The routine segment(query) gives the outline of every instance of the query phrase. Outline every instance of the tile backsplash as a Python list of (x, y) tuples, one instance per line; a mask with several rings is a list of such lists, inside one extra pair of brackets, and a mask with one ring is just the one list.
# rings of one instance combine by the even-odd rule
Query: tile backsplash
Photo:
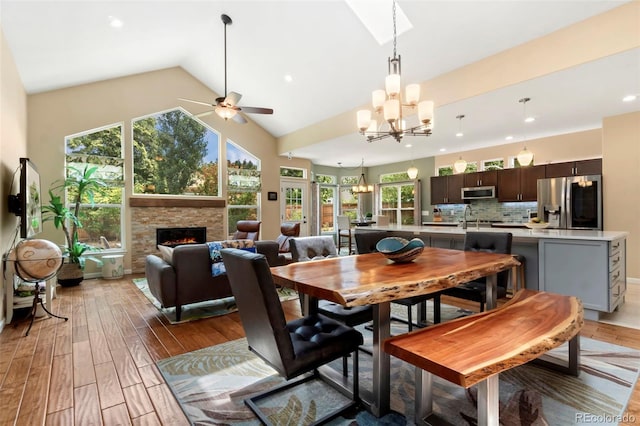
[[(467, 220), (475, 221), (478, 217), (480, 221), (524, 222), (528, 221), (528, 211), (537, 212), (537, 202), (517, 202), (501, 203), (494, 199), (483, 199), (479, 200), (473, 200), (470, 202), (472, 215), (467, 214)], [(446, 204), (438, 206), (442, 213), (442, 220), (448, 222), (457, 222), (462, 221), (465, 207), (465, 204)], [(424, 221), (433, 221), (433, 215), (431, 212), (429, 216), (423, 216)]]

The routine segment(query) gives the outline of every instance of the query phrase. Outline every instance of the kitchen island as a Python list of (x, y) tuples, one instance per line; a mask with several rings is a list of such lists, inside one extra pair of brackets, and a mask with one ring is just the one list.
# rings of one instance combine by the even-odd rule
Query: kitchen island
[(526, 288), (580, 297), (583, 303), (585, 311), (585, 319), (598, 320), (601, 314), (612, 312), (623, 302), (627, 284), (626, 275), (626, 239), (629, 232), (621, 231), (606, 231), (543, 229), (533, 230), (525, 228), (483, 227), (470, 222), (466, 230), (459, 226), (437, 226), (403, 225), (375, 226), (363, 228), (356, 228), (356, 232), (386, 231), (408, 239), (419, 237), (429, 246), (462, 250), (466, 231), (501, 232), (510, 232), (513, 236), (512, 253), (524, 256), (526, 264)]

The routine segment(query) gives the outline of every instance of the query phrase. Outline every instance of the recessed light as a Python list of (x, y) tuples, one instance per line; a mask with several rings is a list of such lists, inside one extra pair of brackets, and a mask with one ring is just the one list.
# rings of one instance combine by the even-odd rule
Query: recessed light
[(623, 97), (622, 101), (625, 102), (631, 102), (637, 99), (637, 95), (628, 95), (624, 97)]
[(458, 137), (462, 137), (465, 135), (461, 132), (459, 132), (454, 136)]
[(292, 82), (293, 80), (293, 79), (292, 75), (288, 74), (285, 74), (284, 76), (284, 80), (288, 83)]
[(536, 119), (533, 117), (528, 117), (523, 120), (527, 123), (534, 122)]
[(441, 152), (445, 152), (446, 150), (446, 148), (440, 148), (439, 151)]
[(407, 148), (411, 148), (412, 146), (412, 144), (406, 144), (405, 147)]
[(120, 28), (124, 25), (123, 21), (118, 18), (114, 16), (108, 16), (109, 25), (114, 28)]
[(506, 137), (505, 136), (505, 140), (512, 140), (513, 138), (514, 137), (510, 135)]

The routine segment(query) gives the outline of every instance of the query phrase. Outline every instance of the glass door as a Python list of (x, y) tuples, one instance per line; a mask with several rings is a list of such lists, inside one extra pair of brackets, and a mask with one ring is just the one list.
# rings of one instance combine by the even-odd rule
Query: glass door
[(309, 209), (308, 202), (308, 185), (306, 181), (289, 180), (281, 179), (281, 202), (280, 209), (282, 222), (296, 222), (300, 223), (300, 236), (309, 236), (308, 222), (307, 218)]

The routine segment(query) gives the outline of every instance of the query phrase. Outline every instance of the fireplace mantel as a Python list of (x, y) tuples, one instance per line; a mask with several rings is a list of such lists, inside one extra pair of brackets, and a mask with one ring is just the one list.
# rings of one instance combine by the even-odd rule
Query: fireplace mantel
[(222, 199), (218, 199), (206, 198), (202, 199), (154, 196), (137, 197), (133, 196), (129, 198), (129, 207), (193, 207), (197, 208), (208, 207), (222, 208), (226, 207), (226, 200)]

